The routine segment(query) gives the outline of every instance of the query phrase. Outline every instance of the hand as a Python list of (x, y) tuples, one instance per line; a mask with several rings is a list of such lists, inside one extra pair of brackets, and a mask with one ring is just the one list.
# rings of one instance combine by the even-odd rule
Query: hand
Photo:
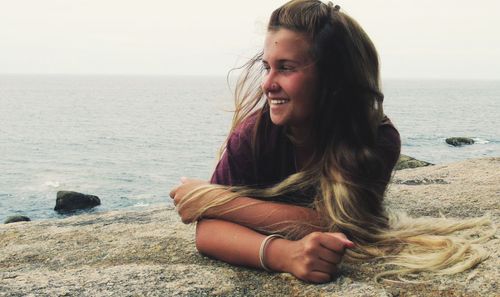
[[(288, 260), (282, 263), (283, 270), (291, 273), (298, 278), (305, 281), (317, 283), (322, 283), (330, 281), (332, 277), (338, 270), (338, 265), (341, 261), (346, 248), (354, 248), (354, 243), (347, 239), (343, 233), (313, 232), (297, 241), (289, 241), (289, 247), (287, 248)], [(272, 248), (272, 241), (269, 248)]]
[[(176, 206), (184, 199), (187, 194), (198, 187), (202, 185), (208, 184), (208, 182), (206, 181), (193, 179), (189, 179), (185, 177), (181, 177), (181, 183), (170, 191), (170, 197), (175, 201), (173, 201)], [(193, 222), (194, 218), (190, 216), (190, 213), (186, 212), (184, 207), (184, 209), (177, 208), (178, 213), (181, 218), (182, 222), (188, 224)]]

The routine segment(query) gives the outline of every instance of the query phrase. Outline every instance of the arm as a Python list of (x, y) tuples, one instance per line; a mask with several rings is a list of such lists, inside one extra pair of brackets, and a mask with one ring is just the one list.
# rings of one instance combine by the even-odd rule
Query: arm
[[(270, 270), (288, 272), (305, 281), (320, 283), (329, 281), (337, 270), (337, 266), (340, 262), (345, 249), (353, 247), (353, 243), (346, 238), (343, 233), (311, 232), (304, 233), (308, 235), (296, 241), (281, 239), (272, 239), (264, 252), (265, 264)], [(196, 232), (196, 246), (199, 252), (234, 265), (255, 267), (260, 269), (259, 250), (265, 236), (254, 230), (237, 223), (219, 219), (203, 219), (198, 222)], [(223, 205), (218, 211), (224, 212), (224, 207), (238, 207), (244, 205), (249, 205), (233, 212), (229, 212), (222, 216), (254, 226), (266, 225), (276, 221), (280, 224), (283, 220), (306, 219), (309, 215), (313, 219), (319, 217), (314, 210), (296, 206), (278, 203), (266, 202), (246, 197), (241, 197)], [(182, 185), (171, 191), (170, 195), (176, 204), (183, 196)], [(260, 215), (260, 211), (270, 211), (278, 215), (268, 214)], [(187, 179), (182, 179), (183, 184), (186, 184)]]
[[(342, 233), (327, 233), (315, 232), (298, 241), (291, 241), (283, 239), (273, 239), (265, 251), (265, 263), (271, 270), (291, 273), (300, 279), (313, 282), (325, 282), (330, 280), (332, 275), (337, 271), (337, 266), (340, 262), (345, 248), (350, 248), (354, 246)], [(265, 236), (246, 227), (228, 221), (208, 219), (199, 221), (197, 226), (196, 247), (200, 252), (231, 264), (260, 268), (259, 255), (259, 248)]]
[(255, 230), (261, 230), (265, 229), (268, 232), (276, 232), (285, 228), (291, 223), (297, 223), (302, 224), (303, 233), (298, 237), (302, 237), (314, 231), (322, 231), (321, 224), (321, 220), (319, 214), (313, 209), (289, 204), (274, 202), (264, 201), (248, 197), (239, 197), (231, 201), (208, 211), (206, 217), (221, 219), (239, 224)]
[[(260, 200), (248, 197), (239, 197), (221, 205), (210, 209), (202, 216), (205, 218), (215, 218), (233, 222), (250, 228), (256, 230), (265, 230), (268, 232), (276, 232), (285, 228), (292, 222), (301, 224), (303, 232), (297, 237), (301, 237), (315, 231), (321, 231), (321, 220), (319, 214), (313, 209), (289, 204), (265, 201)], [(190, 216), (193, 213), (185, 209), (192, 208), (198, 209), (213, 199), (220, 195), (224, 195), (226, 190), (220, 190), (218, 189), (208, 193), (196, 200), (188, 203), (196, 203), (197, 205), (190, 204), (189, 207), (179, 207), (178, 211), (184, 223), (191, 223), (195, 218)], [(188, 193), (197, 187), (206, 183), (202, 181), (192, 180), (183, 178), (180, 185), (172, 190), (170, 195), (174, 200), (174, 204), (178, 205)]]

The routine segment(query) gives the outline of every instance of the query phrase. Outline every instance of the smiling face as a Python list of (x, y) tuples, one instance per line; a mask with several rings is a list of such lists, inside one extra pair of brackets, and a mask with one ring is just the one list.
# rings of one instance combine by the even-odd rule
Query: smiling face
[(311, 57), (309, 42), (304, 35), (287, 29), (280, 29), (276, 31), (269, 31), (266, 37), (263, 54), (263, 65), (266, 70), (262, 83), (262, 88), (267, 98), (270, 108), (271, 121), (277, 125), (287, 125), (293, 128), (299, 129), (304, 128), (309, 126), (313, 115), (318, 82), (316, 68)]

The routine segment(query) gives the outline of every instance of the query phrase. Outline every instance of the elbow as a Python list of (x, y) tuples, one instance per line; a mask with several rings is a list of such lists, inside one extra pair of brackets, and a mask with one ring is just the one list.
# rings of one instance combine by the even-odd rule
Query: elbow
[(208, 241), (209, 239), (209, 235), (207, 231), (207, 225), (210, 225), (210, 220), (206, 220), (204, 219), (198, 221), (196, 226), (195, 239), (195, 244), (197, 249), (199, 253), (205, 254), (207, 250)]

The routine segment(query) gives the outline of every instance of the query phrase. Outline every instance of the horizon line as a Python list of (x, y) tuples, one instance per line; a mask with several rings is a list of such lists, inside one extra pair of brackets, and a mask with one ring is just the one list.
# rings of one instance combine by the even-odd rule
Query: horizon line
[[(214, 73), (210, 74), (183, 74), (161, 73), (0, 73), (0, 76), (75, 76), (97, 76), (136, 77), (229, 77), (237, 76), (239, 75), (218, 74)], [(500, 77), (496, 78), (462, 77), (420, 77), (402, 76), (398, 77), (392, 76), (387, 76), (383, 78), (382, 77), (382, 81), (387, 80), (420, 80), (463, 81), (465, 80), (470, 81), (500, 81)]]

